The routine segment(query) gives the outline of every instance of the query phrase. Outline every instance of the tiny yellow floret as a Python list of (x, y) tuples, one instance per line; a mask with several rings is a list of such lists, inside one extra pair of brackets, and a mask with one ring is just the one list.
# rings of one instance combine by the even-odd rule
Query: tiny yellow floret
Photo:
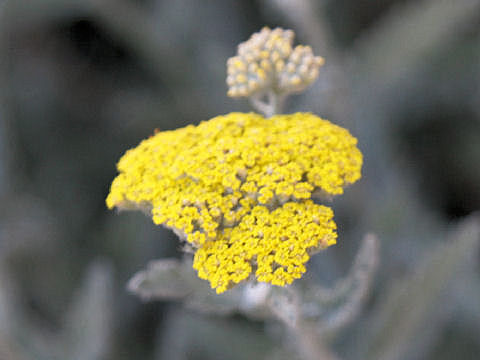
[(320, 193), (331, 195), (342, 194), (343, 188), (361, 177), (362, 155), (356, 146), (357, 140), (346, 130), (310, 113), (299, 113), (288, 115), (276, 115), (268, 119), (253, 113), (230, 113), (201, 123), (197, 126), (188, 126), (177, 130), (160, 132), (143, 141), (135, 148), (127, 151), (117, 164), (119, 174), (113, 182), (106, 203), (109, 208), (140, 209), (149, 213), (154, 223), (170, 228), (184, 241), (188, 242), (195, 252), (193, 266), (200, 278), (205, 279), (220, 293), (247, 279), (283, 286), (301, 277), (310, 255), (335, 243), (337, 235), (332, 209), (315, 203), (311, 198)]

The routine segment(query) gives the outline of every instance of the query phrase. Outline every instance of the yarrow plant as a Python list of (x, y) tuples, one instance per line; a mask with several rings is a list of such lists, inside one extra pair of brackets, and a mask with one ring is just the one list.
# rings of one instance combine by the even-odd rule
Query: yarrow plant
[[(135, 148), (127, 151), (117, 164), (119, 174), (113, 182), (106, 203), (109, 208), (143, 210), (152, 217), (154, 223), (172, 229), (193, 254), (193, 267), (201, 279), (207, 280), (217, 293), (225, 292), (241, 282), (258, 282), (281, 286), (290, 284), (306, 272), (306, 264), (313, 254), (336, 243), (337, 235), (331, 207), (316, 203), (318, 199), (343, 193), (344, 187), (357, 181), (361, 177), (362, 155), (356, 145), (357, 141), (347, 130), (310, 113), (274, 114), (279, 108), (279, 99), (289, 93), (303, 90), (316, 78), (323, 59), (313, 55), (311, 48), (307, 46), (292, 47), (293, 31), (264, 28), (238, 47), (238, 55), (228, 60), (228, 95), (234, 97), (243, 96), (253, 98), (256, 106), (265, 116), (255, 113), (232, 113), (172, 131), (159, 132), (144, 140)], [(268, 103), (261, 102), (266, 95)]]

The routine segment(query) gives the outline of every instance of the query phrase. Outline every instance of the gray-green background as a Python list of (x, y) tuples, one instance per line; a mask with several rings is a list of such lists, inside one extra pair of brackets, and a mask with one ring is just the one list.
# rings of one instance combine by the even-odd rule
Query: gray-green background
[[(128, 279), (151, 259), (180, 256), (179, 245), (171, 232), (154, 226), (144, 214), (108, 212), (104, 203), (120, 155), (157, 129), (172, 129), (232, 111), (250, 111), (247, 101), (227, 98), (225, 82), (226, 60), (235, 54), (237, 44), (266, 25), (295, 29), (297, 44), (308, 44), (327, 61), (315, 85), (287, 102), (286, 112), (310, 111), (348, 128), (358, 139), (365, 158), (362, 180), (332, 202), (339, 230), (338, 245), (314, 257), (309, 264), (308, 278), (328, 285), (347, 272), (364, 233), (375, 232), (381, 241), (381, 260), (374, 287), (359, 318), (332, 343), (333, 350), (346, 359), (372, 358), (427, 359), (477, 359), (480, 353), (480, 276), (478, 247), (473, 254), (463, 254), (454, 271), (428, 299), (428, 287), (421, 287), (403, 298), (398, 315), (386, 305), (393, 291), (416, 277), (438, 244), (446, 242), (451, 228), (480, 208), (480, 1), (471, 0), (318, 0), (223, 0), (219, 1), (195, 0), (13, 0), (0, 3), (0, 359), (260, 359), (280, 344), (276, 326), (248, 320), (240, 315), (226, 318), (199, 316), (175, 303), (160, 302), (144, 303), (124, 289)], [(413, 324), (400, 321), (422, 301), (429, 304)], [(373, 350), (375, 346), (391, 348), (389, 357)]]

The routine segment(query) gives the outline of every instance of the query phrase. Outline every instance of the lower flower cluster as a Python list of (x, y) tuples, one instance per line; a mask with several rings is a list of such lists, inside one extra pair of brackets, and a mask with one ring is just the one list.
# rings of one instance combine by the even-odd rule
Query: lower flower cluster
[(264, 206), (256, 206), (249, 215), (244, 216), (237, 226), (225, 229), (216, 240), (207, 243), (196, 251), (193, 266), (198, 272), (199, 277), (210, 281), (211, 285), (219, 292), (223, 292), (232, 284), (238, 283), (246, 279), (253, 273), (258, 281), (283, 286), (302, 276), (306, 270), (304, 264), (310, 259), (310, 253), (324, 248), (336, 242), (335, 224), (332, 220), (334, 214), (330, 208), (315, 204), (309, 200), (300, 203), (288, 202), (272, 211)]
[(336, 242), (336, 229), (331, 208), (313, 203), (312, 198), (319, 193), (334, 195), (342, 193), (344, 187), (360, 178), (362, 156), (356, 145), (356, 139), (346, 130), (312, 114), (306, 113), (274, 116), (268, 119), (253, 113), (232, 113), (203, 122), (197, 126), (190, 126), (172, 131), (159, 132), (126, 153), (118, 163), (119, 174), (113, 182), (107, 200), (107, 207), (125, 209), (134, 208), (148, 210), (154, 222), (171, 228), (185, 241), (190, 243), (195, 252), (193, 266), (198, 272), (199, 278), (207, 279), (219, 294), (247, 278), (282, 286), (301, 277), (311, 254)]

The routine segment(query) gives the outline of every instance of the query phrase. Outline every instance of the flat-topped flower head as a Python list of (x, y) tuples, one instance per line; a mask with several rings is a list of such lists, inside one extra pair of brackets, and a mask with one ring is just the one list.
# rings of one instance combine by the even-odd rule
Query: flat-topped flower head
[(311, 47), (300, 45), (293, 48), (292, 45), (294, 37), (293, 31), (279, 28), (272, 30), (266, 27), (259, 32), (253, 34), (250, 39), (238, 45), (238, 54), (227, 61), (227, 85), (229, 86), (228, 95), (234, 97), (261, 95), (269, 91), (273, 91), (278, 94), (284, 94), (302, 91), (316, 79), (318, 75), (319, 68), (324, 62), (323, 58), (313, 55)]
[(197, 270), (199, 277), (208, 280), (218, 294), (249, 278), (281, 286), (291, 283), (305, 272), (305, 264), (313, 253), (336, 243), (336, 229), (331, 208), (313, 203), (312, 198), (319, 193), (334, 195), (341, 194), (344, 187), (360, 178), (362, 155), (356, 146), (357, 140), (346, 130), (312, 114), (302, 113), (287, 115), (276, 115), (268, 119), (253, 113), (232, 113), (172, 131), (160, 132), (141, 142), (137, 147), (126, 152), (118, 164), (119, 175), (113, 182), (106, 201), (109, 208), (130, 209), (134, 208), (148, 211), (155, 223), (173, 229), (182, 239), (190, 244), (195, 253), (193, 267)]

